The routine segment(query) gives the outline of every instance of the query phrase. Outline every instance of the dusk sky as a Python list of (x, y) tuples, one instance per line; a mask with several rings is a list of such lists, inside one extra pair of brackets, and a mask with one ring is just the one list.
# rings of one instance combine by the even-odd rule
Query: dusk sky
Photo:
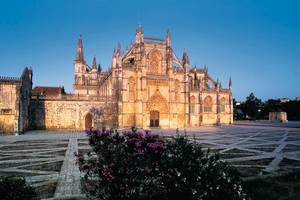
[(199, 67), (206, 65), (211, 76), (220, 80), (223, 87), (228, 87), (228, 80), (232, 76), (233, 84), (233, 94), (236, 99), (242, 100), (252, 92), (259, 98), (264, 99), (286, 97), (294, 99), (296, 96), (300, 96), (300, 1), (252, 0), (197, 0), (193, 1), (185, 0), (162, 0), (140, 1), (89, 0), (0, 0), (0, 76), (19, 76), (25, 66), (31, 66), (33, 70), (33, 79), (34, 86), (64, 86), (68, 92), (72, 92), (74, 73), (73, 61), (75, 57), (78, 35), (83, 34), (85, 59), (90, 66), (94, 55), (103, 68), (110, 66), (113, 49), (119, 41), (124, 50), (135, 38), (135, 30), (138, 25), (142, 24), (146, 36), (165, 38), (167, 29), (171, 30), (172, 40), (172, 48), (181, 60), (183, 51), (187, 51), (190, 58), (190, 64)]

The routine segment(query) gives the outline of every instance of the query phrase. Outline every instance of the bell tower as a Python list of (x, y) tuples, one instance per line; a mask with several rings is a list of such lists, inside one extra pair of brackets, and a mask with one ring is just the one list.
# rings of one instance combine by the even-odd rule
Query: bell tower
[(74, 62), (74, 66), (75, 76), (74, 85), (84, 85), (84, 75), (86, 71), (86, 63), (84, 59), (83, 46), (82, 38), (81, 34), (78, 40), (77, 49), (77, 51), (76, 56)]

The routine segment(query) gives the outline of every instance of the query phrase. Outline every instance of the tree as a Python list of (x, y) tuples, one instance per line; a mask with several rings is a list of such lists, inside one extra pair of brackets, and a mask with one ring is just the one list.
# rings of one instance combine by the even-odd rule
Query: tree
[(260, 116), (262, 119), (268, 119), (269, 116), (269, 112), (280, 111), (282, 111), (282, 106), (279, 100), (270, 99), (268, 100), (267, 101), (263, 103), (263, 106), (261, 111)]
[(241, 105), (236, 103), (238, 102), (234, 99), (236, 98), (233, 98), (233, 107), (234, 119), (236, 120), (240, 120), (245, 118), (244, 114), (241, 108)]
[(281, 103), (281, 106), (282, 110), (286, 112), (287, 114), (288, 121), (289, 120), (300, 120), (300, 101), (297, 101), (293, 100), (295, 101), (284, 102), (286, 103)]
[(244, 113), (248, 115), (250, 119), (254, 119), (254, 120), (258, 117), (262, 107), (262, 103), (261, 99), (258, 99), (253, 93), (249, 93), (251, 94), (247, 97), (245, 102), (241, 104), (241, 108)]

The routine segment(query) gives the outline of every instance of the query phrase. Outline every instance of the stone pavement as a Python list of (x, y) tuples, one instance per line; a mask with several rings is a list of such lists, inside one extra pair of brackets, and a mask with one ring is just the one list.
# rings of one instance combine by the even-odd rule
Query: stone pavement
[(86, 135), (82, 132), (64, 132), (36, 131), (32, 131), (19, 136), (0, 136), (0, 175), (7, 175), (11, 174), (24, 176), (27, 182), (36, 188), (41, 198), (49, 198), (54, 197), (57, 199), (73, 197), (77, 197), (81, 195), (80, 180), (80, 173), (75, 159), (74, 152), (78, 152), (78, 149), (85, 149), (89, 148)]
[[(295, 170), (300, 170), (300, 128), (273, 127), (261, 126), (247, 126), (238, 125), (240, 126), (206, 127), (201, 129), (197, 128), (190, 128), (185, 130), (179, 130), (179, 134), (184, 135), (185, 131), (189, 137), (202, 145), (204, 149), (209, 149), (212, 153), (217, 152), (221, 153), (220, 158), (231, 163), (233, 166), (237, 167), (243, 176), (256, 176), (264, 173), (277, 172), (285, 172)], [(163, 131), (159, 130), (153, 130), (152, 132), (171, 137), (177, 134), (175, 130), (167, 130)]]
[[(83, 132), (61, 132), (39, 131), (32, 131), (19, 136), (0, 136), (0, 175), (14, 174), (25, 176), (28, 183), (35, 187), (40, 194), (41, 198), (57, 198), (57, 199), (80, 196), (80, 177), (78, 167), (75, 161), (74, 152), (89, 149), (88, 140)], [(300, 129), (283, 127), (251, 126), (234, 125), (232, 126), (190, 128), (185, 131), (181, 128), (178, 134), (185, 134), (191, 139), (201, 144), (205, 150), (210, 149), (210, 153), (219, 152), (222, 159), (229, 162), (240, 170), (243, 176), (255, 176), (264, 173), (274, 173), (300, 169)], [(153, 129), (152, 132), (160, 134), (167, 137), (174, 137), (178, 133), (173, 129), (167, 130)]]
[(54, 196), (56, 198), (80, 196), (82, 194), (80, 182), (81, 177), (80, 176), (80, 171), (77, 165), (76, 164), (76, 160), (75, 153), (78, 154), (78, 147), (77, 138), (71, 138), (73, 139), (69, 139), (69, 142), (64, 161), (61, 170)]
[(300, 121), (290, 121), (282, 123), (283, 122), (275, 121), (271, 122), (268, 120), (258, 120), (254, 121), (248, 120), (235, 120), (234, 123), (234, 125), (241, 125), (258, 126), (266, 126), (279, 127), (296, 128), (300, 128)]

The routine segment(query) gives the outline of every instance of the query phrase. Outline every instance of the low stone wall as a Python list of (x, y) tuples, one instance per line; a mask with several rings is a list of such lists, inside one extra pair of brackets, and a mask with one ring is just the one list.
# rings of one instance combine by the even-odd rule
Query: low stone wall
[[(87, 123), (92, 125), (94, 127), (100, 127), (105, 126), (110, 127), (117, 126), (117, 122), (116, 113), (117, 106), (112, 102), (100, 102), (82, 101), (60, 100), (45, 100), (32, 99), (30, 109), (30, 125), (31, 129), (63, 130), (83, 130), (87, 128)], [(88, 115), (91, 115), (91, 121), (86, 123), (86, 119)]]
[(272, 121), (287, 122), (287, 116), (286, 112), (270, 112), (269, 115), (269, 121), (274, 122)]

